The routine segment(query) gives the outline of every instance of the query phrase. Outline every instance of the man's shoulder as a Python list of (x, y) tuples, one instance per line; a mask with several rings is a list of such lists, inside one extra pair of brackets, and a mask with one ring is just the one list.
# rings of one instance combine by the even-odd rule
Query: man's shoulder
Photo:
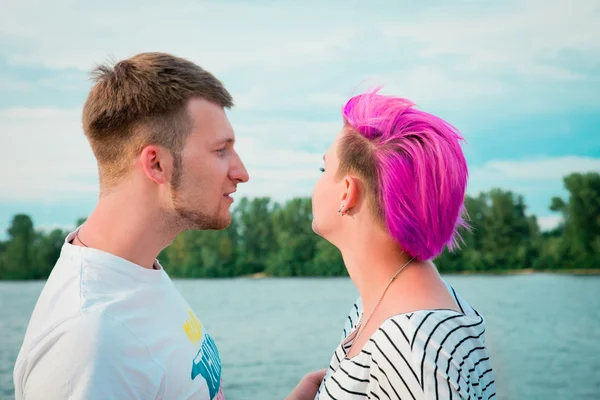
[(65, 363), (85, 365), (91, 363), (98, 365), (114, 363), (121, 359), (134, 356), (139, 360), (145, 360), (152, 363), (155, 361), (145, 343), (124, 323), (118, 319), (102, 311), (87, 311), (71, 316), (43, 334), (29, 340), (24, 343), (15, 366), (15, 371), (36, 363), (42, 358), (52, 357)]
[(43, 348), (54, 345), (59, 341), (68, 342), (74, 350), (73, 356), (82, 351), (88, 352), (104, 352), (126, 347), (135, 344), (144, 347), (143, 343), (127, 325), (117, 318), (108, 314), (101, 310), (91, 310), (80, 312), (66, 317), (57, 324), (41, 332), (29, 332), (33, 336), (26, 351), (32, 353), (44, 352)]
[[(151, 355), (147, 347), (127, 326), (117, 319), (101, 311), (91, 311), (81, 313), (66, 320), (28, 347), (23, 347), (14, 369), (15, 388), (19, 392), (37, 393), (39, 399), (45, 387), (54, 395), (64, 395), (66, 381), (72, 386), (73, 393), (86, 393), (86, 399), (91, 392), (96, 396), (111, 390), (117, 390), (122, 382), (125, 389), (130, 390), (130, 383), (120, 381), (128, 374), (134, 372), (136, 379), (142, 381), (147, 392), (153, 396), (159, 390), (165, 370)], [(103, 387), (110, 382), (115, 388)]]

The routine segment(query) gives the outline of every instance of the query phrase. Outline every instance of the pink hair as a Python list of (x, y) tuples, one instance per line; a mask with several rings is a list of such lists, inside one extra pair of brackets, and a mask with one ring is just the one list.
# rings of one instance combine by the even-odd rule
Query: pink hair
[(464, 141), (457, 129), (438, 117), (416, 109), (411, 101), (402, 98), (380, 95), (377, 89), (351, 98), (342, 109), (343, 116), (348, 125), (374, 145), (373, 155), (377, 179), (379, 202), (389, 232), (407, 253), (419, 260), (429, 260), (440, 254), (446, 245), (450, 250), (457, 248), (460, 236), (457, 228), (469, 226), (463, 218), (465, 193), (469, 171), (459, 142)]

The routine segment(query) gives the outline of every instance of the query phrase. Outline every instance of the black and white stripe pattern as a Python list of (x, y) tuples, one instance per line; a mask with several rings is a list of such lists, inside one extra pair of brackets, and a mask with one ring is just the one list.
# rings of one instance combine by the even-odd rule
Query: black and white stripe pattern
[[(395, 316), (386, 320), (372, 336), (359, 354), (351, 359), (346, 358), (346, 353), (351, 345), (354, 329), (362, 312), (362, 301), (358, 300), (349, 314), (342, 339), (331, 360), (328, 372), (317, 395), (317, 400), (342, 399), (410, 399), (414, 400), (435, 399), (493, 399), (495, 395), (495, 384), (493, 372), (485, 344), (485, 322), (482, 316), (454, 291), (453, 287), (447, 286), (462, 311), (446, 310), (423, 310)], [(343, 345), (346, 338), (350, 341)]]

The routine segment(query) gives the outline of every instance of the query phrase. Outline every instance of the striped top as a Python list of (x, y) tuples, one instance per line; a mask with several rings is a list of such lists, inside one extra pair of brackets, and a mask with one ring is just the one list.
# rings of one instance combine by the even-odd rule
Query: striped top
[(448, 289), (455, 299), (461, 312), (446, 309), (424, 310), (397, 315), (387, 319), (370, 338), (360, 353), (351, 359), (346, 357), (356, 333), (355, 327), (363, 311), (361, 299), (356, 302), (347, 319), (342, 340), (332, 357), (328, 371), (316, 396), (317, 400), (346, 399), (489, 399), (495, 398), (495, 380), (484, 339), (485, 325), (484, 318), (448, 285)]

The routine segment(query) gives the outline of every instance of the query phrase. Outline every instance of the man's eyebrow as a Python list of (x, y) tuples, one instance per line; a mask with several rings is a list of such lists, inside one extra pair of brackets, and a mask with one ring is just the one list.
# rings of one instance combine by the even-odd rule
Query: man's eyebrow
[(233, 144), (235, 143), (235, 139), (231, 138), (224, 138), (226, 139), (222, 139), (218, 140), (215, 144), (217, 145), (226, 144)]

